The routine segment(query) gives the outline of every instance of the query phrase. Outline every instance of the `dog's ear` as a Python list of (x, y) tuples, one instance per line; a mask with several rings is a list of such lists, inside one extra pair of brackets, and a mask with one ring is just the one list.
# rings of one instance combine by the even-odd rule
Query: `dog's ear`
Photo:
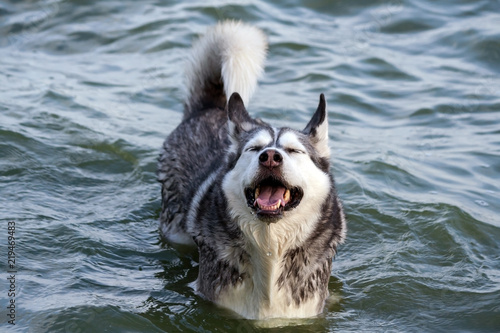
[(227, 105), (228, 121), (230, 139), (237, 140), (240, 136), (242, 132), (247, 132), (254, 128), (255, 122), (250, 116), (247, 111), (245, 107), (242, 99), (240, 95), (235, 92), (231, 96)]
[(303, 131), (303, 132), (309, 136), (312, 143), (322, 158), (323, 157), (329, 158), (330, 154), (330, 149), (328, 143), (328, 124), (326, 106), (326, 101), (325, 96), (321, 93), (318, 107), (312, 118), (307, 125)]

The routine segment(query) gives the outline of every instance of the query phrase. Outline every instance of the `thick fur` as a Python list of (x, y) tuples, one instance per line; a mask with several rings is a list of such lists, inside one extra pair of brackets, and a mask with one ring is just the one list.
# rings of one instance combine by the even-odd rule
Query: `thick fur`
[[(162, 208), (160, 220), (160, 232), (170, 242), (196, 244), (199, 250), (199, 275), (196, 283), (197, 291), (205, 297), (250, 319), (309, 317), (321, 313), (328, 295), (328, 284), (332, 261), (338, 245), (344, 241), (346, 229), (344, 214), (330, 172), (326, 100), (322, 94), (318, 107), (311, 120), (302, 131), (285, 128), (276, 128), (250, 117), (245, 108), (256, 87), (257, 81), (262, 72), (267, 46), (265, 35), (258, 28), (235, 22), (224, 22), (212, 28), (194, 45), (187, 72), (189, 96), (185, 105), (184, 121), (166, 138), (159, 160), (158, 178), (162, 185)], [(274, 197), (280, 197), (282, 204), (279, 209), (272, 208), (256, 188), (271, 191)], [(287, 188), (286, 195), (279, 196)]]

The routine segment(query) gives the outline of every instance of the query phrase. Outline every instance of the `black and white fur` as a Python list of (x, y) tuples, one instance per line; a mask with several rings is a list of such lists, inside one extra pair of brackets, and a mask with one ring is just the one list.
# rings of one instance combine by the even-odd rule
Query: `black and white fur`
[(159, 160), (158, 178), (162, 185), (162, 205), (160, 231), (167, 240), (178, 243), (195, 243), (199, 250), (199, 274), (196, 284), (197, 291), (210, 300), (249, 319), (309, 317), (321, 313), (328, 295), (328, 282), (337, 245), (344, 241), (346, 229), (344, 214), (330, 172), (326, 102), (323, 94), (312, 118), (303, 131), (273, 127), (260, 120), (251, 118), (245, 108), (256, 87), (258, 77), (262, 74), (267, 47), (266, 37), (258, 28), (236, 22), (223, 22), (209, 29), (206, 35), (195, 43), (187, 72), (189, 96), (186, 102), (183, 122), (166, 138)]

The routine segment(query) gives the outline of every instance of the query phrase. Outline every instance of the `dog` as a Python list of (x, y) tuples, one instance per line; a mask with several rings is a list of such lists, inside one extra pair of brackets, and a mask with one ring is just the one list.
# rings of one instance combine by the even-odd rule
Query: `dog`
[(267, 51), (267, 38), (259, 28), (239, 22), (227, 21), (216, 25), (194, 44), (187, 68), (188, 97), (184, 107), (183, 120), (164, 142), (159, 159), (158, 180), (161, 184), (162, 204), (160, 218), (160, 233), (169, 242), (197, 245), (199, 253), (199, 275), (195, 283), (197, 292), (207, 299), (248, 319), (289, 318), (306, 318), (322, 313), (327, 297), (332, 261), (338, 246), (344, 241), (346, 233), (346, 221), (330, 170), (330, 150), (328, 144), (328, 125), (325, 96), (321, 93), (315, 113), (302, 131), (284, 127), (278, 128), (250, 116), (246, 108), (262, 73)]

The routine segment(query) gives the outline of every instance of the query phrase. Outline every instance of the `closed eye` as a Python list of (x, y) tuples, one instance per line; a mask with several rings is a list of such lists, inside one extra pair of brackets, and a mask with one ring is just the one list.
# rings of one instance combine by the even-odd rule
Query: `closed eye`
[(304, 154), (305, 152), (299, 149), (293, 148), (285, 148), (285, 151), (290, 154)]
[(263, 147), (261, 146), (252, 146), (248, 148), (244, 151), (251, 152), (257, 152), (261, 150), (262, 150)]

